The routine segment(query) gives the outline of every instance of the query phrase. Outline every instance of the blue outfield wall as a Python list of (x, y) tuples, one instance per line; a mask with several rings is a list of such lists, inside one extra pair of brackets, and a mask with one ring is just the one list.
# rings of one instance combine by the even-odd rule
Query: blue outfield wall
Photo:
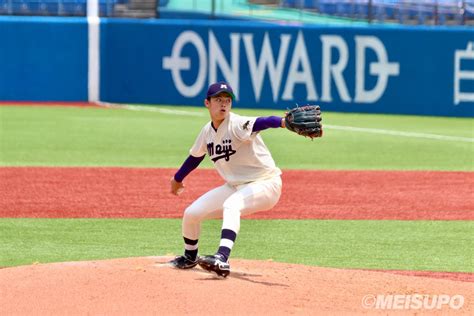
[(473, 117), (474, 110), (474, 28), (373, 27), (283, 26), (277, 24), (231, 21), (151, 20), (145, 21), (108, 19), (102, 24), (101, 96), (104, 101), (149, 104), (202, 105), (208, 83), (218, 80), (225, 80), (231, 83), (239, 96), (235, 106), (284, 109), (298, 104), (315, 103), (330, 111), (458, 116)]
[(73, 18), (25, 17), (3, 16), (0, 21), (0, 101), (87, 101), (88, 94), (87, 89), (88, 66), (87, 53), (88, 49), (87, 42), (88, 32), (86, 18)]
[[(188, 105), (201, 105), (209, 82), (225, 80), (232, 84), (238, 98), (235, 106), (283, 109), (299, 104), (318, 103), (327, 111), (435, 115), (474, 117), (474, 28), (384, 27), (371, 26), (365, 27), (295, 26), (247, 21), (218, 20), (123, 19), (101, 19), (100, 99), (107, 102)], [(0, 17), (0, 101), (87, 101), (88, 60), (87, 23), (86, 18)]]

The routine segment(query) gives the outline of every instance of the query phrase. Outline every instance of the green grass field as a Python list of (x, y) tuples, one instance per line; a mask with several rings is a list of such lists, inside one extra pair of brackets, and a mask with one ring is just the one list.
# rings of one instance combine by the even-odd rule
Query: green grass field
[[(140, 110), (57, 107), (16, 107), (0, 106), (0, 166), (83, 166), (178, 167), (188, 154), (188, 150), (200, 129), (209, 120), (205, 108), (175, 107), (168, 106), (147, 108)], [(474, 272), (473, 254), (474, 242), (472, 221), (418, 221), (244, 220), (232, 256), (241, 258), (264, 259), (331, 267)], [(263, 138), (273, 154), (278, 166), (284, 169), (393, 170), (432, 170), (473, 171), (474, 143), (473, 119), (325, 113), (323, 118), (326, 125), (324, 137), (313, 142), (281, 129), (264, 131)], [(1, 218), (0, 223), (0, 267), (46, 262), (173, 254), (181, 253), (180, 219), (130, 219), (126, 220), (88, 219), (17, 219)], [(204, 252), (213, 252), (218, 243), (220, 221), (205, 222), (200, 248)], [(234, 109), (237, 113), (251, 116), (282, 115), (279, 111)], [(208, 168), (212, 165), (206, 159), (201, 166)]]
[[(94, 108), (26, 107), (1, 107), (0, 108), (1, 130), (1, 146), (0, 166), (102, 166), (177, 167), (187, 157), (189, 148), (202, 127), (209, 119), (205, 108), (185, 107), (163, 107), (159, 109), (178, 109), (179, 113), (121, 110), (107, 110)], [(327, 113), (323, 113), (323, 123), (332, 126), (346, 126), (467, 138), (472, 141), (440, 140), (331, 129), (326, 128), (324, 137), (313, 142), (282, 129), (264, 131), (263, 136), (279, 167), (286, 169), (326, 169), (425, 170), (474, 170), (473, 158), (474, 148), (474, 128), (473, 119)], [(234, 110), (238, 113), (251, 116), (282, 115), (278, 110)], [(210, 162), (206, 159), (201, 166), (211, 168)]]
[[(470, 233), (474, 228), (474, 224), (470, 222), (449, 221), (355, 221), (319, 220), (243, 220), (241, 232), (233, 252), (234, 257), (254, 259), (271, 259), (277, 261), (331, 267), (347, 267), (358, 268), (473, 272), (472, 259), (472, 250), (474, 246), (474, 237)], [(180, 220), (170, 219), (1, 219), (0, 223), (2, 249), (0, 263), (5, 266), (23, 265), (38, 262), (70, 261), (141, 256), (176, 254), (181, 253), (182, 241), (180, 230)], [(213, 253), (219, 243), (221, 221), (213, 220), (204, 223), (200, 244), (201, 252)]]

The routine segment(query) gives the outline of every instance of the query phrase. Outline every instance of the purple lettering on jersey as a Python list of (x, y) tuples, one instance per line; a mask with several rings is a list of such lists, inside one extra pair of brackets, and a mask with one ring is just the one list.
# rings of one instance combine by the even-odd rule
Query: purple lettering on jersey
[[(225, 159), (225, 161), (229, 161), (231, 156), (237, 152), (232, 148), (231, 141), (230, 139), (224, 139), (222, 145), (220, 144), (214, 145), (214, 143), (211, 143), (207, 144), (207, 148), (209, 155), (214, 163), (219, 160), (221, 159)], [(219, 155), (215, 157), (211, 157), (215, 155)]]

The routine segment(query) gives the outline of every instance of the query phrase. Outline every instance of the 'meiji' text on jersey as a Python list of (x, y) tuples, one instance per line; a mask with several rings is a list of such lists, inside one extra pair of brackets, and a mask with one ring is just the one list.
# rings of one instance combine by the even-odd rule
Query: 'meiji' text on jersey
[(264, 143), (259, 133), (252, 133), (252, 129), (257, 117), (244, 117), (230, 112), (228, 117), (224, 120), (216, 131), (210, 122), (204, 126), (190, 151), (191, 156), (200, 157), (207, 153), (221, 176), (231, 185), (237, 185), (259, 180), (267, 179), (281, 174), (281, 170), (277, 168), (273, 159), (268, 149)]
[(236, 151), (232, 149), (231, 139), (225, 139), (224, 138), (222, 146), (221, 144), (216, 144), (216, 145), (212, 142), (207, 144), (207, 149), (208, 155), (213, 158), (210, 159), (214, 162), (215, 162), (220, 159), (224, 159), (228, 162), (230, 160), (230, 156), (236, 153)]

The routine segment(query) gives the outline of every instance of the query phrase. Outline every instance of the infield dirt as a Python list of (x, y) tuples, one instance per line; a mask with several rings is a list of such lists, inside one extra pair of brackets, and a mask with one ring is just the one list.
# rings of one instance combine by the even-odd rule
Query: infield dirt
[[(428, 295), (433, 299), (435, 295), (462, 296), (465, 301), (460, 311), (444, 304), (440, 309), (395, 310), (399, 314), (473, 314), (474, 286), (473, 275), (469, 273), (442, 273), (407, 271), (375, 271), (325, 268), (265, 261), (231, 260), (232, 272), (228, 279), (219, 279), (199, 269), (184, 271), (173, 269), (166, 263), (171, 257), (148, 257), (98, 261), (43, 264), (0, 269), (0, 314), (47, 314), (51, 315), (80, 314), (237, 314), (290, 314), (341, 313), (350, 314), (369, 313), (386, 314), (394, 310), (374, 307), (374, 295)], [(115, 168), (92, 168), (2, 167), (0, 171), (3, 188), (0, 192), (0, 217), (59, 218), (97, 217), (102, 218), (179, 218), (187, 205), (202, 193), (222, 183), (214, 170), (197, 170), (189, 177), (185, 194), (177, 198), (169, 193), (169, 181), (175, 169)], [(473, 173), (465, 172), (319, 171), (284, 171), (283, 178), (284, 185), (281, 201), (272, 211), (259, 213), (249, 218), (334, 219), (474, 220), (474, 200), (469, 199), (474, 182)]]
[(394, 309), (401, 314), (458, 314), (473, 315), (474, 283), (426, 277), (397, 275), (392, 273), (344, 269), (323, 268), (265, 261), (232, 260), (233, 273), (226, 279), (218, 278), (198, 268), (182, 271), (165, 264), (172, 257), (146, 257), (100, 261), (57, 263), (0, 269), (0, 310), (5, 314), (38, 314), (59, 315), (82, 314), (146, 315), (153, 314), (167, 315), (202, 314), (245, 315), (332, 314), (387, 313), (393, 310), (377, 307), (372, 295), (408, 295), (417, 293), (431, 295), (436, 294), (464, 296), (464, 303), (461, 309), (452, 309), (449, 304), (423, 310)]
[[(170, 194), (169, 180), (176, 170), (153, 168), (85, 168), (73, 167), (61, 168), (39, 167), (1, 167), (0, 172), (1, 185), (6, 189), (0, 191), (0, 217), (63, 218), (180, 218), (184, 210), (192, 201), (205, 192), (224, 183), (215, 171), (207, 169), (196, 169), (186, 180), (186, 190), (179, 198)], [(356, 219), (391, 220), (474, 220), (474, 199), (470, 198), (474, 184), (474, 172), (394, 171), (331, 171), (283, 170), (283, 194), (276, 207), (269, 211), (257, 213), (247, 218), (262, 219)]]

